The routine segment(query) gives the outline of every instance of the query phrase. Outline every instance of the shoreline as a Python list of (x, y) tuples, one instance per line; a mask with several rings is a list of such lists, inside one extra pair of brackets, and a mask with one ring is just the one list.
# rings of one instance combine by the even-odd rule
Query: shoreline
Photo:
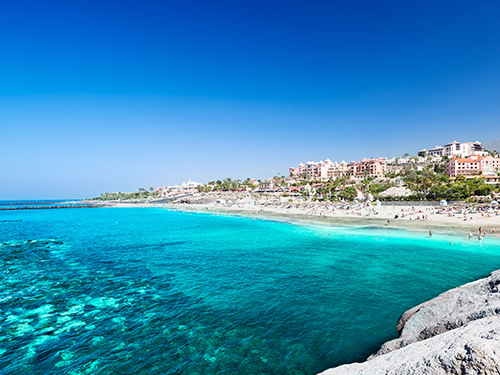
[[(361, 227), (374, 226), (382, 228), (390, 228), (401, 229), (418, 232), (425, 232), (428, 236), (430, 231), (436, 234), (450, 234), (468, 237), (470, 233), (473, 240), (478, 240), (479, 227), (489, 237), (500, 239), (500, 216), (490, 214), (490, 218), (481, 216), (477, 213), (467, 214), (468, 219), (464, 221), (459, 214), (448, 215), (435, 213), (439, 210), (452, 208), (443, 207), (385, 206), (375, 208), (379, 214), (366, 216), (371, 208), (357, 208), (354, 215), (352, 210), (343, 210), (337, 207), (329, 211), (319, 206), (308, 209), (288, 209), (263, 205), (253, 206), (227, 206), (210, 203), (206, 204), (172, 204), (116, 203), (109, 203), (108, 207), (127, 208), (135, 207), (148, 208), (164, 208), (187, 212), (222, 214), (248, 218), (271, 220), (300, 224), (317, 225), (327, 227), (341, 226), (346, 227)], [(400, 215), (401, 213), (405, 214), (404, 218), (393, 219), (395, 215)], [(414, 220), (418, 216), (425, 216), (427, 220)]]

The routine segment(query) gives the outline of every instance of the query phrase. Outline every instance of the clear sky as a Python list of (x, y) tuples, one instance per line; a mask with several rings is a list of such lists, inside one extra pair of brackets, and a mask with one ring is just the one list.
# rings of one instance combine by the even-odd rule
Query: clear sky
[(500, 1), (292, 1), (255, 0), (169, 1), (33, 1), (17, 0), (3, 3), (0, 15), (0, 199), (68, 198), (91, 197), (106, 191), (129, 191), (192, 180), (202, 182), (225, 178), (269, 178), (307, 160), (352, 161), (365, 157), (396, 156), (456, 140), (485, 142), (500, 139)]

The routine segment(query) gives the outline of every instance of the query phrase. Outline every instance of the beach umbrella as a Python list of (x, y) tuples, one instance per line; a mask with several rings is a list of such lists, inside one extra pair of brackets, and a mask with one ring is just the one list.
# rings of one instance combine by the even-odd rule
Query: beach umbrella
[(497, 201), (493, 200), (491, 203), (491, 205), (498, 205), (499, 203)]
[(441, 206), (447, 206), (447, 204), (448, 204), (446, 200), (441, 200), (440, 203)]

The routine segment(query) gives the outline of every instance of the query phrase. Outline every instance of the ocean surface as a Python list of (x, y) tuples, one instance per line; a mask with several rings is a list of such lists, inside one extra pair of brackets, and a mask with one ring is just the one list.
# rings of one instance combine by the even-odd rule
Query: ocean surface
[(425, 233), (383, 228), (321, 227), (205, 213), (188, 213), (159, 208), (75, 209), (0, 211), (0, 374), (313, 374), (336, 365), (363, 360), (384, 342), (397, 336), (396, 321), (404, 311), (449, 289), (485, 276), (500, 266), (500, 243), (487, 236), (482, 242), (468, 240), (466, 233), (454, 237), (436, 234), (431, 238)]

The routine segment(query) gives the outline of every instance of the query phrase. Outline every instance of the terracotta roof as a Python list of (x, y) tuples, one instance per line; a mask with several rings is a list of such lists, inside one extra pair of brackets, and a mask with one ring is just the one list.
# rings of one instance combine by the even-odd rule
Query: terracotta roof
[(455, 156), (454, 154), (451, 160), (455, 160), (457, 162), (463, 162), (468, 163), (481, 161), (479, 160), (484, 159), (480, 156), (478, 156), (477, 159), (473, 159), (469, 158), (470, 159), (464, 158), (456, 158), (456, 154)]

